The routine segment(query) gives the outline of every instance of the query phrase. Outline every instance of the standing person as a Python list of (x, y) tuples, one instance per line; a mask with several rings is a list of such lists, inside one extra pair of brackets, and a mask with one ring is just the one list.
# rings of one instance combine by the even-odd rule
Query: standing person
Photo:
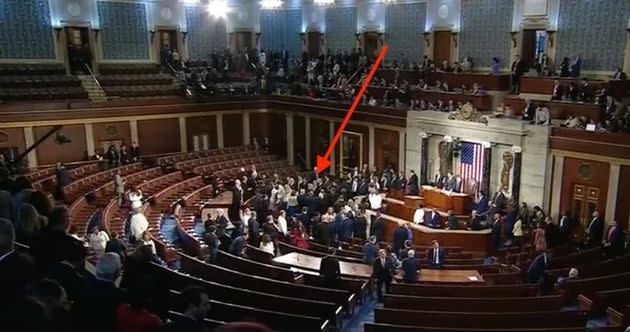
[(593, 211), (592, 218), (588, 225), (587, 231), (588, 235), (588, 241), (587, 243), (589, 247), (593, 247), (600, 246), (602, 242), (603, 234), (604, 224), (603, 220), (599, 217), (599, 211)]
[(108, 235), (105, 231), (100, 230), (98, 226), (94, 226), (91, 230), (91, 232), (88, 237), (88, 241), (90, 248), (94, 251), (97, 258), (101, 257), (105, 252), (105, 250), (107, 243), (110, 239)]
[(410, 170), (410, 175), (409, 179), (407, 183), (407, 194), (412, 195), (418, 195), (419, 193), (419, 189), (418, 176), (416, 175), (414, 170)]
[(520, 82), (521, 76), (522, 76), (525, 69), (524, 68), (524, 64), (520, 59), (520, 58), (517, 54), (514, 61), (511, 66), (511, 76), (512, 94), (518, 94), (518, 93), (520, 89)]
[(373, 265), (375, 260), (376, 260), (378, 253), (378, 247), (376, 244), (376, 238), (375, 236), (371, 236), (369, 240), (364, 244), (363, 249), (364, 258), (363, 261), (364, 263), (369, 265)]
[(140, 150), (138, 145), (136, 142), (132, 142), (132, 143), (130, 150), (131, 161), (135, 162), (139, 161), (140, 157)]
[(551, 265), (551, 250), (546, 250), (535, 258), (530, 265), (527, 272), (528, 283), (537, 283), (544, 274), (546, 269), (548, 269)]
[(403, 282), (406, 283), (410, 283), (414, 284), (418, 282), (418, 271), (420, 267), (415, 257), (415, 251), (411, 249), (411, 250), (407, 251), (407, 256), (402, 260)]
[(125, 183), (121, 175), (121, 174), (120, 170), (117, 170), (116, 173), (114, 181), (115, 183), (115, 191), (117, 199), (118, 204), (119, 208), (123, 204), (124, 200), (124, 185)]
[(389, 257), (384, 249), (379, 249), (379, 257), (374, 261), (373, 266), (373, 276), (376, 280), (376, 285), (377, 299), (379, 303), (383, 303), (383, 298), (382, 287), (385, 286), (385, 292), (389, 294), (390, 290), (391, 284), (395, 270), (395, 266), (393, 262), (391, 257)]
[(442, 269), (443, 267), (445, 254), (443, 249), (439, 247), (439, 243), (436, 239), (433, 242), (433, 248), (428, 251), (427, 254), (427, 258), (429, 265), (432, 269)]
[(370, 234), (376, 237), (376, 241), (379, 242), (383, 242), (384, 240), (385, 223), (381, 216), (381, 212), (377, 212), (376, 214), (376, 218), (371, 224), (371, 230)]
[(396, 255), (398, 255), (400, 251), (404, 246), (404, 243), (409, 239), (409, 235), (407, 229), (408, 228), (405, 228), (404, 224), (399, 224), (397, 228), (394, 230), (394, 234), (393, 251)]
[(546, 251), (547, 247), (546, 235), (545, 232), (544, 225), (541, 221), (537, 224), (537, 228), (533, 231), (535, 252), (537, 252), (537, 253)]
[(142, 206), (142, 199), (143, 197), (142, 192), (139, 188), (135, 187), (128, 193), (128, 200), (130, 201), (132, 210), (139, 210)]
[(205, 235), (203, 236), (203, 240), (208, 247), (208, 263), (214, 263), (220, 245), (220, 241), (216, 233), (216, 226), (212, 225), (208, 225), (206, 229)]
[(341, 278), (340, 265), (338, 260), (335, 256), (336, 252), (335, 248), (331, 247), (328, 250), (328, 255), (322, 258), (320, 264), (319, 274), (324, 277), (324, 287), (329, 288), (336, 288), (338, 285)]

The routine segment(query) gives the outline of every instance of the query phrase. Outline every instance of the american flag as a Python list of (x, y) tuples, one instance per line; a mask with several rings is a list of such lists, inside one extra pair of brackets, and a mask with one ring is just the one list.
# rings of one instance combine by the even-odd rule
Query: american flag
[(480, 188), (482, 183), (483, 177), (484, 153), (484, 149), (481, 144), (464, 142), (462, 145), (460, 155), (460, 175), (462, 179), (462, 190), (466, 187), (470, 178), (477, 180), (478, 188)]

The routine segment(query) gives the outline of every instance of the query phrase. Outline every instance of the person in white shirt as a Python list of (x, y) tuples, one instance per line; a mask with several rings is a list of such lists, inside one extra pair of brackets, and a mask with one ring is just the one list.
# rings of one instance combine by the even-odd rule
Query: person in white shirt
[(247, 228), (249, 224), (248, 223), (251, 217), (251, 211), (249, 208), (245, 208), (241, 215), (241, 219), (244, 227)]
[(131, 190), (128, 194), (128, 198), (131, 203), (131, 209), (134, 210), (138, 210), (141, 208), (142, 204), (142, 192), (139, 188), (134, 188), (134, 190)]
[(424, 217), (425, 213), (424, 208), (422, 204), (419, 204), (417, 208), (414, 213), (413, 220), (415, 224), (423, 224), (424, 222)]
[(141, 239), (144, 232), (147, 231), (149, 225), (148, 221), (144, 215), (139, 211), (132, 211), (132, 215), (130, 221), (130, 231), (131, 239), (137, 241)]
[(275, 250), (274, 245), (269, 234), (264, 234), (260, 243), (259, 248), (261, 250), (275, 256)]
[(371, 190), (368, 197), (369, 203), (370, 201), (370, 206), (373, 210), (377, 210), (377, 211), (382, 209), (382, 202), (383, 198), (382, 197), (378, 192), (377, 190)]
[(154, 242), (147, 231), (146, 231), (142, 233), (139, 243), (141, 245), (149, 246), (153, 255), (156, 255), (156, 250)]
[(94, 226), (91, 231), (90, 235), (88, 237), (89, 247), (94, 250), (95, 254), (97, 258), (102, 256), (104, 252), (107, 243), (110, 239), (106, 232), (101, 230), (96, 226)]
[(279, 213), (277, 220), (278, 227), (280, 232), (286, 236), (288, 231), (286, 216), (286, 211), (282, 210)]

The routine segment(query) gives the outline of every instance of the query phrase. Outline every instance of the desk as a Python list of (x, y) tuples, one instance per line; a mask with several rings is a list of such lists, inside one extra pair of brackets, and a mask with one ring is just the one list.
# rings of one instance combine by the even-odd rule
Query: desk
[[(554, 80), (558, 79), (565, 93), (570, 82), (574, 82), (580, 90), (582, 83), (581, 79), (565, 77), (555, 77), (551, 76), (547, 77), (527, 76), (523, 76), (521, 79), (520, 93), (543, 94), (551, 95), (553, 92)], [(626, 81), (612, 80), (607, 82), (602, 80), (589, 80), (589, 84), (594, 94), (595, 93), (604, 87), (608, 88), (615, 97), (619, 99), (628, 95), (628, 92), (630, 81)]]
[[(481, 274), (475, 270), (446, 270), (426, 269), (422, 269), (418, 278), (418, 282), (425, 284), (444, 284), (455, 285), (459, 284), (464, 285), (469, 284), (480, 285), (484, 285), (485, 282)], [(399, 270), (395, 277), (398, 281), (402, 280), (402, 272)]]
[[(487, 95), (481, 95), (465, 94), (454, 92), (448, 92), (436, 90), (424, 90), (412, 87), (410, 91), (411, 98), (435, 103), (439, 100), (442, 100), (446, 106), (449, 100), (453, 100), (456, 105), (459, 102), (464, 103), (469, 102), (476, 108), (480, 110), (490, 110), (492, 103), (491, 96)], [(368, 88), (369, 93), (379, 100), (384, 97), (386, 91), (390, 89), (389, 87), (378, 87), (372, 86)]]
[[(533, 100), (532, 103), (536, 105), (548, 106), (552, 119), (566, 119), (569, 115), (573, 115), (579, 117), (583, 115), (596, 122), (599, 122), (600, 116), (599, 105), (592, 103), (582, 103), (566, 101)], [(519, 97), (506, 97), (504, 100), (504, 104), (509, 106), (513, 110), (513, 114), (521, 114), (525, 106), (525, 100)]]
[(424, 198), (424, 203), (428, 206), (437, 208), (438, 210), (446, 212), (452, 209), (456, 215), (465, 215), (469, 214), (469, 208), (471, 204), (471, 199), (467, 194), (459, 193), (452, 193), (430, 186), (422, 186), (422, 191)]
[[(429, 283), (433, 284), (437, 283), (460, 284), (484, 284), (482, 276), (476, 270), (438, 270), (422, 269), (418, 281), (421, 283)], [(275, 258), (273, 260), (277, 264), (288, 266), (299, 271), (319, 271), (321, 258), (319, 257), (296, 253), (291, 253)], [(342, 276), (367, 279), (371, 278), (373, 267), (368, 265), (357, 263), (351, 263), (340, 261), (340, 268)], [(479, 280), (470, 280), (468, 276), (474, 276)], [(400, 272), (395, 276), (399, 279)]]
[(475, 82), (485, 89), (491, 91), (508, 91), (510, 88), (510, 75), (506, 74), (502, 75), (491, 75), (488, 73), (456, 73), (434, 72), (427, 72), (425, 79), (430, 85), (434, 85), (436, 80), (448, 83), (449, 87), (456, 88), (460, 88), (463, 84), (470, 90)]

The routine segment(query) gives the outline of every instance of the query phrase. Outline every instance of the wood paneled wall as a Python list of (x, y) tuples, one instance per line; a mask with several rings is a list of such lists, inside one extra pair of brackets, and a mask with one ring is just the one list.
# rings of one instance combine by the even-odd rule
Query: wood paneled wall
[[(576, 184), (597, 188), (599, 192), (597, 207), (603, 217), (605, 212), (609, 178), (610, 171), (610, 167), (609, 163), (590, 160), (567, 157), (565, 157), (562, 181), (561, 198), (561, 210), (572, 211), (572, 203), (573, 189)], [(590, 166), (590, 175), (586, 172)]]
[(311, 159), (314, 163), (316, 159), (315, 158), (316, 155), (324, 155), (328, 147), (329, 139), (329, 123), (327, 120), (317, 119), (312, 118), (310, 122), (311, 128), (310, 127), (311, 139), (311, 152), (312, 156)]
[[(223, 125), (224, 147), (239, 146), (243, 144), (243, 140), (242, 133), (243, 129), (242, 114), (223, 114)], [(250, 122), (252, 121), (250, 117)]]
[[(53, 164), (57, 162), (70, 162), (84, 160), (87, 156), (85, 129), (84, 125), (66, 125), (61, 129), (60, 134), (71, 140), (71, 143), (61, 144), (56, 143), (55, 139), (55, 135), (47, 139), (36, 148), (37, 159), (39, 165)], [(52, 126), (37, 126), (33, 128), (34, 130), (35, 141), (45, 135), (48, 131), (52, 129)]]
[(180, 138), (179, 123), (177, 118), (170, 118), (168, 119), (164, 119), (146, 120), (138, 121), (138, 134), (140, 149), (142, 155), (160, 154), (165, 153), (179, 152), (181, 148), (180, 143)]
[(382, 169), (386, 166), (393, 165), (395, 169), (398, 169), (399, 153), (399, 133), (396, 131), (375, 128), (375, 162), (378, 169)]
[(256, 138), (261, 145), (265, 137), (268, 137), (270, 142), (270, 149), (271, 153), (284, 157), (287, 157), (286, 144), (286, 118), (284, 114), (280, 113), (260, 112), (261, 113), (255, 112), (250, 113), (250, 135), (251, 139)]
[(0, 130), (0, 148), (4, 149), (5, 148), (17, 148), (19, 153), (23, 152), (26, 148), (25, 140), (24, 135), (24, 128), (5, 128)]
[(122, 121), (119, 122), (96, 123), (92, 125), (93, 129), (94, 148), (102, 150), (103, 142), (107, 141), (118, 140), (122, 140), (127, 146), (131, 146), (131, 140), (130, 125), (128, 121)]
[[(306, 161), (306, 147), (305, 124), (305, 118), (301, 116), (294, 116), (293, 121), (293, 127), (294, 149), (294, 158), (295, 164), (301, 166), (305, 166), (304, 162), (301, 158), (304, 158)], [(311, 160), (313, 160), (313, 156), (311, 156)], [(301, 157), (298, 156), (298, 153)]]
[(616, 210), (615, 220), (617, 221), (620, 226), (621, 224), (626, 231), (630, 225), (630, 170), (630, 166), (626, 165), (622, 165), (620, 169), (620, 173), (618, 189), (617, 195)]
[(217, 146), (216, 116), (205, 116), (201, 117), (190, 117), (186, 118), (186, 129), (188, 150), (193, 152), (193, 137), (196, 135), (208, 134), (208, 142), (209, 148), (216, 148)]

